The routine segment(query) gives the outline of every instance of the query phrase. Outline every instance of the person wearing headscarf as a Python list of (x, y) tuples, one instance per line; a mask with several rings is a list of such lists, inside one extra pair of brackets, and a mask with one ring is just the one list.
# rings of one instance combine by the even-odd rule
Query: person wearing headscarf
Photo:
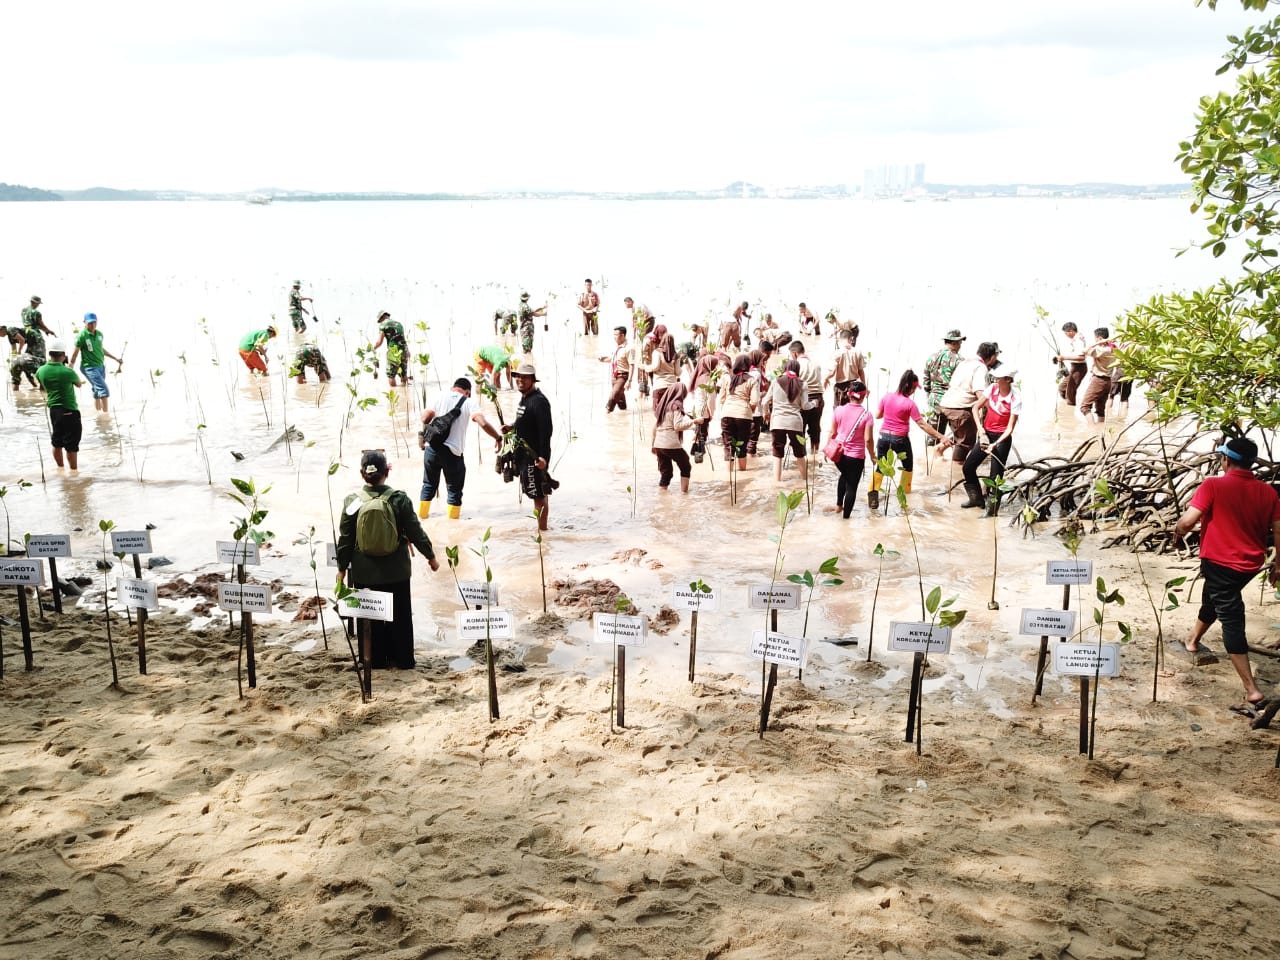
[(697, 421), (693, 443), (690, 451), (695, 463), (701, 463), (704, 457), (710, 422), (715, 413), (716, 389), (715, 381), (720, 372), (718, 355), (705, 354), (700, 356), (694, 368), (689, 390), (693, 415)]
[(775, 481), (780, 482), (785, 449), (788, 443), (798, 464), (802, 482), (807, 480), (807, 462), (803, 437), (804, 427), (801, 410), (805, 397), (805, 386), (800, 377), (800, 365), (794, 358), (786, 364), (782, 375), (771, 383), (761, 405), (762, 414), (767, 419), (771, 436)]
[(724, 445), (726, 462), (732, 464), (736, 461), (738, 470), (746, 469), (747, 462), (747, 448), (755, 415), (760, 403), (759, 381), (751, 375), (750, 358), (745, 354), (739, 354), (732, 362), (730, 374), (721, 377), (718, 404), (721, 420), (721, 437)]
[(835, 408), (832, 421), (831, 438), (840, 441), (841, 457), (835, 462), (840, 475), (837, 484), (837, 503), (845, 519), (849, 518), (856, 501), (860, 480), (865, 468), (865, 459), (874, 442), (873, 418), (864, 405), (867, 393), (866, 385), (860, 380), (855, 380), (848, 386), (845, 401)]
[(659, 405), (662, 393), (679, 381), (680, 371), (674, 340), (664, 324), (658, 324), (653, 331), (654, 347), (651, 357), (640, 365), (647, 375), (655, 408)]
[(680, 470), (680, 488), (682, 493), (688, 493), (691, 473), (690, 455), (683, 448), (682, 432), (700, 422), (689, 417), (683, 408), (688, 391), (682, 382), (662, 390), (662, 395), (655, 403), (655, 425), (652, 451), (658, 460), (660, 481), (659, 488), (668, 489), (674, 474), (673, 465)]

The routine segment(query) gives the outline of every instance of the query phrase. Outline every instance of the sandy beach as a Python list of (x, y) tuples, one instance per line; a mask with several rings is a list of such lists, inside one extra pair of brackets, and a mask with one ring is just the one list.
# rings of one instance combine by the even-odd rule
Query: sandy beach
[[(23, 673), (16, 628), (6, 627), (0, 823), (4, 824), (0, 957), (635, 957), (762, 958), (785, 957), (1274, 957), (1280, 949), (1280, 885), (1265, 868), (1280, 845), (1277, 736), (1224, 709), (1240, 697), (1228, 665), (1169, 660), (1156, 705), (1140, 658), (1104, 689), (1097, 760), (1077, 754), (1077, 697), (1071, 680), (1050, 676), (1037, 706), (1029, 705), (1035, 641), (999, 635), (1001, 614), (974, 611), (961, 648), (972, 663), (1003, 647), (1017, 669), (927, 692), (921, 757), (905, 742), (902, 655), (881, 652), (868, 664), (860, 647), (812, 662), (801, 683), (784, 670), (767, 736), (757, 737), (759, 675), (706, 668), (692, 685), (681, 676), (689, 619), (650, 637), (650, 655), (628, 673), (626, 729), (610, 724), (608, 673), (549, 664), (538, 652), (566, 642), (583, 608), (558, 606), (519, 625), (533, 645), (501, 644), (500, 675), (502, 720), (487, 720), (484, 666), (446, 654), (420, 656), (417, 670), (375, 673), (374, 700), (362, 705), (344, 638), (330, 621), (327, 653), (313, 624), (280, 618), (258, 628), (258, 689), (236, 699), (236, 636), (220, 617), (193, 631), (188, 616), (164, 611), (148, 622), (149, 675), (139, 676), (125, 619), (114, 622), (122, 685), (111, 690), (102, 615), (91, 589), (82, 606), (33, 624), (36, 671)], [(1280, 675), (1274, 658), (1254, 657), (1266, 685)], [(16, 616), (13, 590), (4, 590), (4, 613)]]

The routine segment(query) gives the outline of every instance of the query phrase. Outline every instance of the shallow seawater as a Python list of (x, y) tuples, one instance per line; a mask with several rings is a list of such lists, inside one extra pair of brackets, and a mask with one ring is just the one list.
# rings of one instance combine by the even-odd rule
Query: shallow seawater
[[(311, 548), (325, 589), (324, 542), (331, 539), (333, 509), (357, 484), (354, 470), (361, 448), (385, 447), (393, 465), (391, 482), (416, 497), (422, 468), (414, 437), (420, 411), (469, 366), (474, 348), (493, 341), (492, 310), (514, 306), (521, 288), (550, 310), (537, 329), (534, 357), (556, 421), (552, 471), (564, 484), (552, 499), (544, 555), (547, 580), (608, 578), (650, 616), (670, 600), (671, 586), (701, 578), (721, 590), (721, 610), (699, 616), (699, 669), (758, 674), (746, 650), (764, 615), (745, 608), (748, 585), (810, 569), (839, 556), (843, 585), (817, 589), (807, 616), (810, 638), (858, 636), (858, 647), (811, 642), (806, 681), (843, 676), (864, 657), (876, 577), (882, 573), (873, 647), (892, 667), (877, 685), (899, 683), (910, 656), (883, 651), (889, 621), (920, 616), (917, 552), (925, 591), (936, 585), (969, 611), (942, 677), (927, 680), (928, 691), (952, 681), (974, 688), (996, 671), (1022, 669), (1030, 639), (998, 644), (991, 636), (1016, 636), (1017, 605), (1053, 606), (1055, 591), (1041, 586), (1043, 563), (1062, 548), (958, 508), (958, 468), (914, 440), (917, 464), (910, 530), (896, 504), (872, 517), (863, 501), (848, 522), (833, 513), (835, 468), (819, 466), (811, 498), (786, 528), (778, 558), (776, 494), (802, 486), (792, 464), (776, 486), (769, 457), (752, 460), (733, 505), (720, 449), (695, 468), (690, 495), (658, 490), (647, 404), (607, 416), (609, 329), (624, 321), (623, 295), (647, 303), (680, 339), (691, 322), (717, 323), (741, 299), (789, 325), (800, 299), (821, 315), (832, 305), (859, 320), (874, 393), (888, 389), (907, 365), (920, 370), (946, 328), (961, 326), (970, 340), (997, 339), (1019, 370), (1026, 408), (1016, 435), (1016, 455), (1068, 454), (1094, 430), (1055, 406), (1049, 349), (1033, 322), (1036, 303), (1087, 329), (1162, 288), (1190, 286), (1212, 276), (1212, 264), (1171, 255), (1197, 228), (1180, 202), (975, 201), (947, 204), (758, 203), (444, 204), (6, 204), (0, 237), (0, 307), (16, 314), (33, 292), (43, 296), (46, 323), (68, 338), (85, 310), (97, 311), (108, 350), (125, 356), (123, 372), (111, 375), (111, 414), (96, 416), (86, 387), (80, 395), (85, 431), (78, 477), (53, 467), (42, 396), (7, 388), (1, 404), (0, 473), (12, 535), (71, 532), (76, 556), (67, 573), (102, 556), (101, 519), (128, 530), (152, 524), (155, 550), (174, 561), (159, 577), (215, 571), (214, 541), (229, 539), (241, 509), (228, 496), (231, 477), (255, 480), (274, 536), (255, 575), (302, 596), (312, 591)], [(440, 501), (426, 528), (437, 548), (460, 546), (460, 578), (482, 579), (481, 538), (490, 530), (487, 558), (505, 606), (523, 625), (542, 611), (542, 584), (531, 504), (493, 472), (493, 444), (472, 428), (463, 518), (450, 522)], [(448, 655), (454, 670), (470, 666), (455, 632), (452, 577), (419, 564), (413, 579), (419, 649)], [(385, 308), (404, 324), (415, 356), (430, 355), (407, 390), (358, 370), (354, 353), (373, 338), (373, 317)], [(522, 658), (599, 675), (608, 672), (613, 650), (594, 643), (589, 622), (567, 620), (563, 636), (517, 638)], [(688, 614), (677, 627), (628, 652), (628, 666), (678, 678), (687, 670)], [(275, 321), (270, 378), (251, 379), (235, 353), (238, 337)], [(298, 385), (281, 374), (304, 338), (324, 349), (335, 379)], [(583, 338), (573, 299), (589, 274), (602, 296), (601, 336)], [(319, 320), (300, 338), (288, 328), (287, 290), (299, 278)], [(993, 536), (1000, 538), (1002, 611), (988, 613)], [(780, 614), (782, 632), (801, 632), (804, 610)], [(810, 354), (826, 365), (833, 347), (826, 337), (809, 343)], [(501, 391), (503, 417), (513, 417), (517, 394)], [(898, 552), (878, 568), (876, 543)], [(301, 432), (302, 440), (280, 442), (286, 424)]]

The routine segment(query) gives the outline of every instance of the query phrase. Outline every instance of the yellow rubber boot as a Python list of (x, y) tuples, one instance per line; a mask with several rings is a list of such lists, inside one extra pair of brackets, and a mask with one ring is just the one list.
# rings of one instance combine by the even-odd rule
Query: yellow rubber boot
[(418, 514), (419, 519), (426, 519), (429, 517), (432, 501), (419, 501)]
[(873, 471), (871, 477), (870, 486), (870, 490), (877, 492), (881, 490), (883, 482), (883, 475), (877, 471)]
[(448, 517), (455, 520), (460, 518), (460, 505), (448, 505)]
[(913, 471), (904, 471), (900, 472), (900, 483), (904, 493), (909, 494), (912, 492)]

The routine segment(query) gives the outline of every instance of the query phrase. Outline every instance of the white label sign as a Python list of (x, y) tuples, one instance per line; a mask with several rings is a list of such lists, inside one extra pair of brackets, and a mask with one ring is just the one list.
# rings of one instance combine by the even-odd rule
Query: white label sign
[[(800, 609), (801, 587), (797, 584), (763, 584), (757, 584), (749, 587), (749, 609), (762, 609), (793, 610)], [(772, 604), (770, 602), (772, 588)]]
[(1037, 609), (1023, 608), (1021, 615), (1020, 634), (1031, 636), (1053, 636), (1068, 637), (1073, 635), (1076, 622), (1076, 611), (1048, 609)]
[(891, 621), (890, 629), (889, 649), (896, 651), (935, 654), (948, 654), (951, 640), (951, 628), (931, 624), (927, 622), (903, 622)]
[(341, 615), (361, 619), (371, 619), (391, 622), (394, 618), (392, 594), (388, 593), (366, 590), (356, 590), (347, 598), (358, 600), (358, 605), (350, 605), (345, 601), (340, 602)]
[(1048, 561), (1046, 569), (1046, 583), (1050, 585), (1087, 584), (1092, 582), (1092, 560), (1071, 560), (1067, 561)]
[(716, 611), (719, 607), (718, 591), (714, 588), (706, 593), (692, 589), (686, 584), (672, 586), (672, 603), (673, 607), (700, 611)]
[(646, 619), (642, 616), (631, 616), (596, 613), (594, 617), (595, 642), (614, 643), (623, 646), (639, 646), (644, 644), (646, 637)]
[(1120, 659), (1120, 644), (1107, 643), (1101, 644), (1101, 657), (1098, 644), (1084, 644), (1060, 643), (1053, 646), (1053, 663), (1055, 672), (1060, 675), (1094, 676), (1096, 672), (1103, 677), (1114, 677), (1119, 675)]
[(27, 555), (32, 558), (54, 558), (71, 556), (71, 546), (69, 534), (50, 534), (46, 535), (31, 535), (26, 539)]
[(116, 582), (117, 597), (126, 607), (153, 610), (159, 609), (155, 582), (141, 579), (120, 578)]
[(765, 631), (757, 630), (753, 632), (751, 651), (753, 657), (786, 667), (802, 669), (806, 658), (807, 650), (806, 638), (792, 636), (770, 631), (766, 635)]
[(37, 559), (16, 559), (0, 561), (0, 585), (7, 586), (33, 585), (38, 586), (43, 585), (43, 564)]
[(111, 549), (114, 554), (140, 554), (152, 552), (151, 536), (149, 530), (133, 531), (124, 531), (112, 530), (111, 535)]
[(514, 634), (514, 617), (509, 611), (496, 609), (485, 611), (456, 611), (456, 619), (459, 639), (472, 641), (485, 639), (487, 622), (489, 632), (488, 636), (492, 639), (512, 639)]
[(235, 565), (260, 565), (260, 559), (259, 544), (255, 541), (247, 537), (239, 541), (216, 541), (217, 561), (222, 564)]
[(336, 544), (330, 542), (325, 543), (326, 551), (326, 566), (336, 568), (338, 565)]
[(464, 581), (458, 583), (459, 594), (463, 604), (469, 607), (475, 606), (498, 605), (498, 585), (482, 581)]
[(252, 613), (271, 613), (271, 594), (269, 585), (231, 583), (224, 582), (218, 584), (218, 600), (219, 608), (225, 611), (236, 611)]

